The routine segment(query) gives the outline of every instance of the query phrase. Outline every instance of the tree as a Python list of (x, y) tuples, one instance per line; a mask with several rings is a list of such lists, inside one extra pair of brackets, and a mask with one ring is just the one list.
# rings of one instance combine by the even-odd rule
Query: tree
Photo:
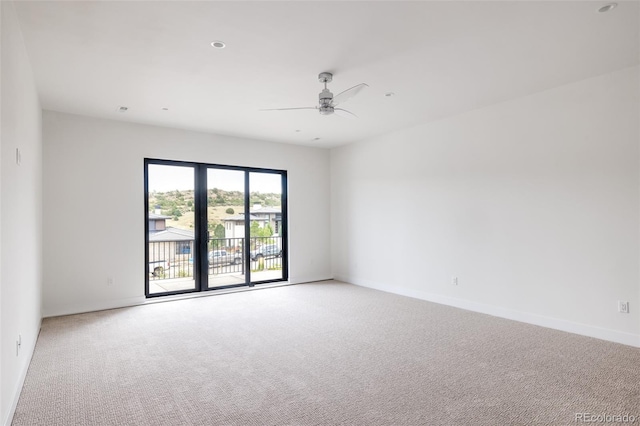
[(267, 223), (262, 229), (263, 237), (270, 237), (274, 234), (273, 229), (270, 223)]
[(215, 238), (222, 239), (226, 238), (225, 237), (225, 229), (223, 225), (222, 224), (218, 224), (215, 226), (214, 233)]
[(231, 208), (227, 208), (226, 211), (227, 214), (232, 215), (235, 213), (234, 209), (230, 207)]
[(252, 221), (250, 228), (250, 237), (271, 237), (273, 234), (273, 229), (268, 222), (264, 227), (260, 227), (259, 222), (257, 221)]
[(252, 221), (250, 225), (250, 236), (253, 237), (261, 237), (260, 233), (261, 231), (261, 229), (258, 222), (256, 221)]

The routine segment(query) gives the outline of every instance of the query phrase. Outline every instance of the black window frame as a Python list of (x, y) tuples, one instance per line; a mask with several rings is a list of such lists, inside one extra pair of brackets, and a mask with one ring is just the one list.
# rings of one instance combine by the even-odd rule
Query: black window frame
[[(144, 204), (145, 290), (145, 297), (150, 298), (192, 293), (221, 290), (239, 287), (253, 287), (257, 285), (289, 281), (288, 246), (288, 178), (286, 170), (266, 168), (252, 167), (152, 158), (144, 158)], [(209, 168), (227, 170), (244, 171), (244, 218), (250, 218), (250, 173), (276, 174), (281, 176), (281, 213), (282, 219), (280, 236), (282, 240), (282, 278), (258, 281), (251, 281), (250, 253), (250, 220), (245, 220), (245, 239), (243, 245), (246, 277), (244, 283), (213, 287), (208, 286), (208, 266), (206, 259), (208, 252), (207, 223), (207, 172)], [(157, 293), (149, 293), (149, 225), (148, 214), (149, 210), (148, 173), (149, 165), (160, 165), (192, 167), (194, 171), (194, 246), (197, 255), (193, 258), (195, 288)]]

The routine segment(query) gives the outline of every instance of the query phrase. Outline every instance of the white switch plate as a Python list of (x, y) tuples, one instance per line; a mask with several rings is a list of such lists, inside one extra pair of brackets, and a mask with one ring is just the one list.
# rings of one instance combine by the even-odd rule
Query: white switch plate
[(17, 165), (21, 165), (21, 152), (19, 148), (16, 148), (16, 156), (15, 160)]

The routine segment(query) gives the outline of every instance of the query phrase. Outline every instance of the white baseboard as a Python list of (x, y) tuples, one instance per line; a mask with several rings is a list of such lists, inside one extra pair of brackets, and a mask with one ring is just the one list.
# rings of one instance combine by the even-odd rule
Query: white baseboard
[(328, 281), (333, 279), (333, 277), (321, 276), (309, 276), (307, 277), (290, 277), (289, 281), (287, 281), (291, 284), (313, 283), (314, 282)]
[(19, 399), (26, 377), (34, 352), (42, 322), (42, 319), (41, 319), (35, 332), (35, 337), (32, 341), (32, 344), (27, 348), (28, 359), (21, 371), (18, 380), (16, 388), (14, 389), (14, 393), (12, 397), (12, 400), (7, 416), (2, 423), (5, 426), (10, 426), (13, 420)]
[(352, 279), (346, 277), (336, 276), (335, 279), (356, 285), (423, 300), (485, 314), (558, 330), (636, 347), (640, 347), (640, 335), (580, 323), (501, 307), (468, 300), (410, 289), (402, 288), (368, 280)]
[[(251, 290), (247, 287), (239, 287), (234, 289), (226, 290), (219, 292), (202, 292), (148, 299), (143, 296), (102, 301), (89, 301), (70, 304), (58, 305), (50, 305), (43, 307), (43, 317), (51, 317), (84, 313), (112, 309), (142, 305), (162, 301), (175, 300), (193, 297), (197, 297), (246, 290)], [(324, 276), (311, 276), (307, 277), (294, 277), (285, 282), (280, 282), (269, 284), (260, 285), (255, 289), (286, 284), (296, 284), (329, 280), (333, 278)]]
[(90, 301), (59, 305), (51, 305), (43, 307), (43, 317), (52, 317), (98, 311), (133, 306), (144, 304), (147, 299), (143, 296), (126, 298), (103, 301)]

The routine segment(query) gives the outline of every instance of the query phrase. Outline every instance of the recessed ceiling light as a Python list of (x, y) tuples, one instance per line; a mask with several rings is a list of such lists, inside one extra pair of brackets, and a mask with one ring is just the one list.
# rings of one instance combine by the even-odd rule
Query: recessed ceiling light
[(211, 46), (218, 49), (222, 49), (226, 47), (226, 44), (223, 42), (218, 40), (216, 41), (211, 42)]
[(599, 8), (598, 11), (598, 12), (602, 13), (610, 11), (617, 7), (617, 3), (610, 3), (606, 5)]
[(294, 131), (297, 132), (297, 133), (302, 131), (298, 129)]
[(320, 138), (318, 137), (316, 137), (311, 140), (316, 141), (320, 140)]
[(124, 106), (120, 106), (117, 111), (120, 112), (126, 112), (128, 109), (128, 107)]
[(383, 95), (386, 97), (391, 97), (395, 95), (395, 93), (393, 92), (387, 92)]
[(162, 109), (163, 111), (167, 111), (170, 109), (166, 107), (163, 107)]

